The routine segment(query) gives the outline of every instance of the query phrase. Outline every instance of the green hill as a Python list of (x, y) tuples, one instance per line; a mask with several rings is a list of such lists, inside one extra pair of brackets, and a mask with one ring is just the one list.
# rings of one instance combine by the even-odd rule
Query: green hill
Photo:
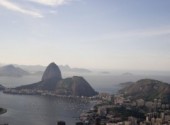
[(134, 99), (137, 99), (142, 98), (148, 101), (150, 101), (156, 98), (159, 98), (163, 100), (161, 101), (164, 101), (169, 102), (170, 98), (170, 85), (166, 83), (156, 80), (148, 79), (143, 79), (141, 80), (140, 80), (128, 86), (127, 86), (119, 91), (121, 93), (125, 94), (125, 96), (130, 96)]

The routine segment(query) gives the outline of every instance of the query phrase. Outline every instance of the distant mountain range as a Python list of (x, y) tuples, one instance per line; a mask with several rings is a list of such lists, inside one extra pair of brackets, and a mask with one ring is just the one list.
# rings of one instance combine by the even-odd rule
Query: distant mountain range
[(15, 88), (17, 90), (21, 90), (25, 89), (30, 90), (38, 90), (49, 91), (54, 92), (60, 95), (65, 95), (82, 96), (93, 96), (97, 94), (87, 81), (82, 77), (78, 76), (74, 76), (71, 78), (62, 79), (62, 77), (61, 72), (59, 68), (55, 63), (51, 63), (46, 69), (44, 73), (40, 82), (35, 83), (28, 85), (26, 85)]
[[(1, 66), (0, 69), (0, 76), (15, 77), (20, 77), (28, 75), (42, 75), (44, 71), (46, 68), (45, 66), (37, 65), (30, 65), (32, 66), (26, 65), (21, 65), (13, 64), (15, 65), (9, 64), (11, 65), (4, 65), (6, 66), (0, 65)], [(70, 68), (68, 65), (64, 66), (61, 65), (59, 66), (62, 72), (69, 72), (84, 73), (91, 73), (91, 71), (87, 69), (81, 68)]]
[(20, 77), (26, 75), (30, 75), (30, 73), (18, 67), (16, 67), (12, 65), (8, 65), (0, 67), (0, 76), (4, 76), (15, 77)]
[[(36, 65), (22, 65), (14, 64), (14, 65), (23, 69), (30, 72), (34, 72), (35, 74), (35, 72), (44, 71), (46, 68), (46, 66)], [(70, 72), (85, 73), (90, 73), (93, 71), (83, 68), (71, 68), (70, 66), (66, 65), (59, 65), (60, 70), (63, 72)]]
[(130, 97), (134, 99), (138, 99), (142, 98), (146, 100), (150, 101), (154, 99), (158, 99), (157, 98), (161, 99), (166, 102), (169, 102), (170, 100), (170, 84), (165, 83), (157, 80), (147, 79), (144, 79), (140, 80), (134, 83), (130, 82), (126, 83), (129, 84), (127, 87), (125, 83), (124, 82), (125, 87), (118, 92), (125, 94), (125, 96), (132, 96)]

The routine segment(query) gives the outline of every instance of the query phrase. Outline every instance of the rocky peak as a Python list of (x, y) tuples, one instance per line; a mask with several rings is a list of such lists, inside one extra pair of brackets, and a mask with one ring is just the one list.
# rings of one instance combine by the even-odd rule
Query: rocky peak
[(47, 67), (42, 77), (42, 81), (45, 81), (49, 79), (54, 79), (61, 80), (62, 79), (61, 72), (58, 66), (53, 62), (54, 63), (50, 63)]

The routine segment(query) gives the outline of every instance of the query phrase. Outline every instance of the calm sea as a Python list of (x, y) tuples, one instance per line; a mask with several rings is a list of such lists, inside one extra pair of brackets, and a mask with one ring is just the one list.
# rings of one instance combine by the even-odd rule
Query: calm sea
[(91, 108), (93, 104), (91, 103), (84, 103), (86, 102), (79, 100), (65, 99), (61, 99), (54, 97), (42, 96), (12, 95), (4, 94), (0, 91), (0, 107), (6, 108), (8, 110), (6, 114), (0, 115), (0, 124), (4, 123), (8, 123), (10, 125), (56, 125), (58, 121), (62, 120), (66, 122), (67, 125), (75, 125), (75, 122), (79, 120), (78, 118), (80, 114), (83, 110), (87, 110)]

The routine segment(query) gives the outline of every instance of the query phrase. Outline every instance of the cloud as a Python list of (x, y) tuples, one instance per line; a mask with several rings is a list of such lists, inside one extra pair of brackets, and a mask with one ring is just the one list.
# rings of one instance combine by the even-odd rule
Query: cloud
[(39, 18), (42, 18), (44, 16), (40, 13), (32, 10), (29, 10), (25, 9), (18, 5), (9, 1), (10, 0), (0, 0), (0, 6), (2, 6), (6, 8), (7, 9), (18, 12), (24, 14)]
[(33, 2), (34, 2), (45, 5), (54, 6), (62, 5), (70, 1), (73, 1), (71, 0), (29, 0)]
[[(42, 12), (44, 12), (41, 7), (39, 12), (38, 12), (32, 9), (32, 8), (34, 5), (32, 4), (36, 4), (34, 3), (41, 5), (49, 6), (50, 8), (53, 7), (59, 6), (69, 3), (67, 2), (76, 1), (80, 1), (78, 0), (24, 0), (24, 3), (22, 0), (22, 4), (17, 4), (13, 2), (11, 2), (12, 0), (0, 0), (0, 6), (1, 6), (7, 9), (18, 12), (24, 14), (39, 18), (41, 18), (45, 16), (41, 13), (40, 12), (40, 11)], [(29, 9), (27, 5), (27, 9), (25, 8), (25, 4), (29, 3), (30, 2), (33, 6), (29, 6)], [(55, 10), (56, 11), (52, 10), (51, 11), (47, 11), (51, 14), (55, 14), (58, 12)], [(21, 0), (16, 1), (18, 2)], [(13, 0), (14, 1), (16, 0)]]

